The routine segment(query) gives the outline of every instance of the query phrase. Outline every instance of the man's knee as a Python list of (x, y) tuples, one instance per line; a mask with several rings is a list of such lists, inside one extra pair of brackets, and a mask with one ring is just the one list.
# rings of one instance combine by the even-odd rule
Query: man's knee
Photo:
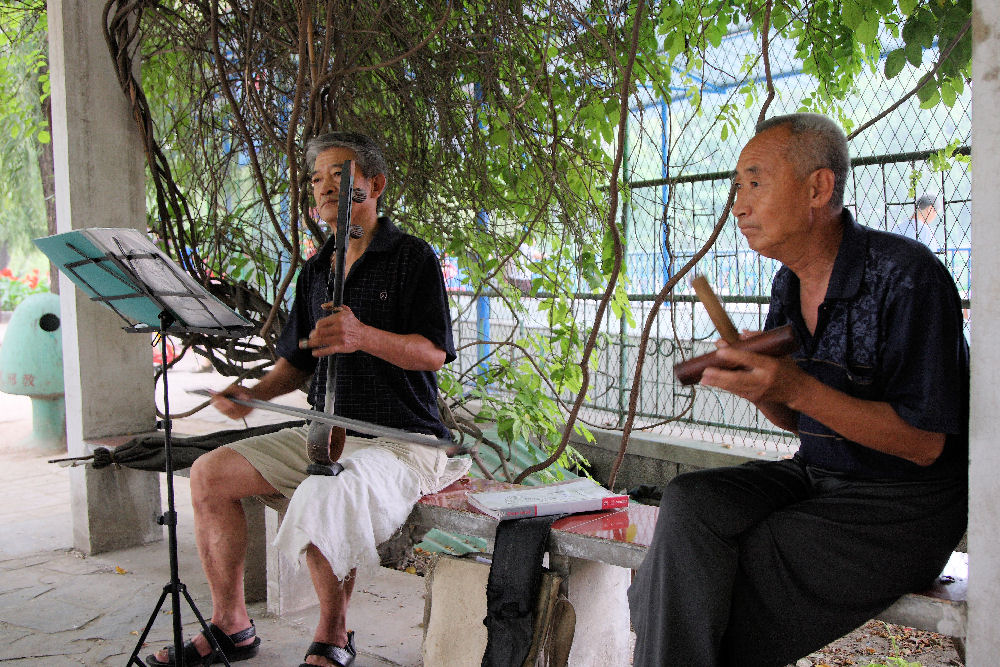
[(660, 503), (659, 520), (669, 522), (679, 530), (707, 531), (723, 537), (734, 537), (767, 516), (773, 509), (770, 503), (760, 501), (759, 494), (752, 487), (744, 472), (738, 469), (721, 468), (701, 470), (680, 475), (673, 479), (665, 489)]
[(220, 488), (212, 480), (217, 479), (216, 466), (210, 460), (211, 452), (197, 458), (191, 466), (190, 477), (190, 485), (193, 503), (197, 503), (207, 497), (213, 488)]
[(192, 499), (195, 504), (214, 498), (231, 495), (228, 491), (233, 487), (228, 483), (238, 471), (239, 459), (246, 460), (226, 448), (219, 448), (198, 457), (192, 465), (190, 475), (190, 483)]
[(700, 515), (706, 502), (710, 496), (710, 488), (702, 471), (683, 474), (672, 479), (665, 488), (660, 503), (660, 515), (667, 514), (686, 518)]

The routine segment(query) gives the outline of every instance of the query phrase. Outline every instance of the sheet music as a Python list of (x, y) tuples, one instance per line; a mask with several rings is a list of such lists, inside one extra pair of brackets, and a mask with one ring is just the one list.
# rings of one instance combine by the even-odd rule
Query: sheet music
[[(185, 273), (142, 232), (129, 228), (92, 228), (63, 233), (35, 240), (35, 244), (82, 289), (93, 297), (118, 297), (105, 301), (125, 318), (156, 328), (160, 327), (159, 314), (167, 309), (183, 327), (204, 329), (252, 327), (251, 323), (208, 292), (196, 281)], [(87, 258), (98, 262), (73, 265)]]

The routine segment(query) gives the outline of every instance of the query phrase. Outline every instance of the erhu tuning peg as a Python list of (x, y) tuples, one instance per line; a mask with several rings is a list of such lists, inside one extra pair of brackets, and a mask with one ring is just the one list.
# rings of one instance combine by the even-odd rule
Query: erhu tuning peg
[(354, 188), (352, 191), (352, 201), (355, 203), (360, 203), (365, 201), (368, 197), (366, 192), (359, 188)]

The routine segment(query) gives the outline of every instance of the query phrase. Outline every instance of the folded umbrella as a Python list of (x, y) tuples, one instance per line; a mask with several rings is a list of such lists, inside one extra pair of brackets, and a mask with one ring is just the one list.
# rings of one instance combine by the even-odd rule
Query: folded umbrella
[[(93, 468), (103, 468), (113, 464), (142, 470), (159, 471), (166, 471), (165, 452), (165, 434), (161, 432), (138, 436), (117, 447), (111, 448), (97, 447), (91, 455), (50, 460), (49, 463), (69, 463), (73, 465), (89, 461)], [(197, 436), (171, 436), (172, 468), (178, 470), (190, 467), (198, 456), (224, 445), (247, 438), (274, 432), (288, 428), (303, 426), (306, 421), (292, 421), (241, 429), (230, 429)]]

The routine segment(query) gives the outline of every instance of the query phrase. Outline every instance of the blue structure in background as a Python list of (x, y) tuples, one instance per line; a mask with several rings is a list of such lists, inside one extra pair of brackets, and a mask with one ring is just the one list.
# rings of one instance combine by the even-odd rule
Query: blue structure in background
[[(477, 300), (476, 314), (477, 312), (476, 323), (477, 339), (481, 341), (485, 341), (490, 339), (490, 299), (486, 296), (479, 296)], [(484, 359), (490, 354), (490, 344), (480, 342), (477, 348), (478, 359)], [(488, 228), (489, 220), (488, 212), (480, 211), (477, 215), (477, 223), (484, 229)], [(482, 375), (487, 371), (488, 365), (484, 362), (477, 365), (477, 372)]]
[[(477, 301), (477, 318), (476, 323), (477, 339), (481, 341), (490, 340), (490, 302), (488, 297), (480, 296)], [(476, 217), (478, 225), (484, 229), (488, 229), (489, 223), (489, 213), (481, 210)], [(484, 359), (490, 354), (490, 345), (481, 342), (477, 347), (478, 359)], [(475, 101), (480, 105), (483, 100), (483, 93), (481, 84), (477, 82), (473, 87)], [(477, 373), (484, 375), (488, 368), (485, 363), (480, 363), (477, 367)], [(479, 120), (479, 128), (485, 128), (484, 124)]]

